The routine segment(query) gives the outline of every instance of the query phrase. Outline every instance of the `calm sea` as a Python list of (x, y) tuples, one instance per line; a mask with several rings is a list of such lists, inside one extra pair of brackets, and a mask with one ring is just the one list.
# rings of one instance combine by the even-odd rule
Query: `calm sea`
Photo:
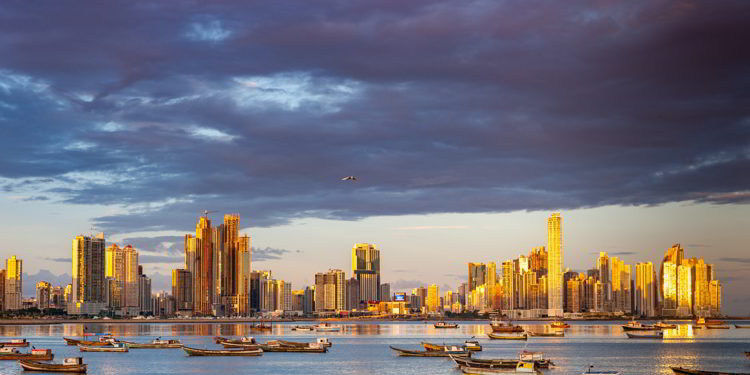
[[(17, 337), (29, 339), (35, 347), (52, 349), (58, 362), (65, 357), (82, 356), (89, 365), (89, 374), (100, 375), (155, 374), (281, 374), (285, 375), (306, 374), (460, 374), (448, 358), (401, 358), (389, 349), (389, 345), (417, 349), (421, 341), (437, 343), (461, 343), (472, 336), (478, 338), (484, 349), (477, 357), (515, 358), (521, 350), (543, 351), (558, 367), (544, 371), (548, 374), (580, 374), (590, 364), (602, 369), (618, 370), (623, 374), (672, 374), (668, 366), (675, 366), (750, 373), (750, 361), (743, 354), (750, 349), (750, 329), (710, 330), (693, 330), (689, 324), (681, 324), (677, 330), (667, 330), (663, 341), (626, 339), (619, 322), (573, 322), (563, 338), (529, 338), (528, 342), (490, 341), (485, 337), (490, 328), (487, 323), (461, 321), (459, 329), (435, 329), (431, 323), (356, 323), (342, 322), (343, 331), (339, 333), (298, 333), (290, 330), (294, 324), (273, 324), (273, 331), (263, 334), (251, 332), (246, 324), (77, 324), (18, 326), (0, 326), (1, 340)], [(128, 353), (79, 353), (76, 347), (65, 345), (62, 336), (79, 336), (86, 332), (110, 332), (131, 341), (147, 342), (156, 337), (180, 339), (185, 345), (204, 348), (219, 348), (212, 340), (213, 336), (254, 336), (259, 341), (277, 338), (289, 340), (314, 341), (316, 337), (328, 337), (334, 344), (327, 354), (285, 353), (266, 353), (260, 357), (189, 357), (180, 349), (156, 350), (132, 350)], [(21, 374), (21, 370), (16, 361), (0, 361), (0, 374)], [(523, 326), (530, 330), (545, 330), (542, 322), (523, 322)]]

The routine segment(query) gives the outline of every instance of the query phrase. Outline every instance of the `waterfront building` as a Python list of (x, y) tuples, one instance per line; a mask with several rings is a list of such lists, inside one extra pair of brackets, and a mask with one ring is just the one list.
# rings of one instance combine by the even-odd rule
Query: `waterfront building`
[(58, 309), (64, 309), (66, 306), (66, 301), (64, 297), (64, 288), (60, 286), (52, 286), (50, 289), (50, 297), (49, 308)]
[(17, 310), (22, 309), (22, 302), (23, 290), (22, 286), (23, 278), (23, 261), (14, 255), (6, 260), (6, 264), (4, 282), (4, 306), (5, 310)]
[(278, 291), (277, 304), (275, 310), (282, 311), (292, 311), (292, 284), (288, 282), (281, 280), (277, 280), (277, 293)]
[(563, 316), (562, 286), (563, 245), (562, 226), (562, 218), (559, 213), (554, 213), (547, 219), (547, 231), (548, 235), (547, 246), (547, 277), (548, 316)]
[(108, 302), (109, 306), (123, 315), (137, 315), (140, 311), (140, 306), (138, 278), (138, 253), (132, 246), (128, 245), (121, 249), (116, 243), (106, 248), (105, 253), (105, 276), (107, 279)]
[(79, 235), (72, 240), (72, 285), (70, 301), (68, 305), (67, 313), (73, 315), (95, 315), (107, 307), (107, 289), (105, 273), (106, 262), (105, 257), (105, 240), (102, 232), (94, 237)]
[(380, 297), (380, 301), (385, 302), (389, 302), (391, 301), (391, 297), (390, 284), (388, 283), (382, 283), (380, 286), (380, 290), (379, 295)]
[(360, 288), (359, 281), (354, 277), (346, 280), (345, 291), (346, 300), (344, 309), (349, 311), (360, 310), (360, 303), (363, 302), (360, 296)]
[(435, 284), (433, 284), (428, 287), (427, 296), (427, 312), (436, 313), (441, 311), (441, 305), (439, 301), (440, 295), (439, 287)]
[(152, 294), (151, 279), (142, 273), (142, 269), (139, 265), (138, 283), (139, 295), (139, 309), (141, 314), (153, 311), (152, 302)]
[(184, 269), (174, 269), (172, 272), (172, 294), (175, 300), (175, 307), (176, 313), (182, 315), (182, 314), (189, 315), (192, 311), (193, 308), (192, 303), (192, 285), (191, 287), (192, 278), (191, 273)]
[(677, 265), (677, 316), (691, 316), (693, 311), (692, 306), (693, 298), (692, 289), (693, 285), (692, 268), (687, 260), (683, 260), (683, 264)]
[(650, 262), (636, 264), (635, 314), (644, 317), (654, 317), (656, 314), (655, 303), (656, 305), (654, 275), (653, 264)]
[(661, 290), (662, 304), (662, 315), (667, 316), (676, 316), (678, 307), (677, 294), (678, 288), (677, 267), (682, 264), (684, 256), (684, 250), (679, 244), (675, 244), (666, 251), (660, 268), (659, 283)]
[(189, 271), (192, 277), (191, 284), (193, 288), (193, 311), (195, 315), (213, 315), (214, 297), (216, 293), (214, 273), (214, 260), (213, 243), (211, 221), (207, 216), (201, 216), (198, 221), (194, 237), (189, 234), (185, 235), (185, 241), (184, 243), (186, 264), (185, 269)]
[(710, 312), (712, 316), (719, 316), (721, 312), (722, 298), (722, 288), (721, 283), (717, 280), (712, 280), (709, 284)]
[[(346, 310), (345, 299), (345, 280), (346, 280), (344, 271), (336, 269), (331, 269), (323, 273), (317, 273), (315, 276), (315, 312)], [(360, 284), (360, 292), (363, 291)], [(362, 280), (357, 279), (359, 283)]]
[(272, 277), (270, 270), (262, 270), (258, 271), (250, 271), (249, 283), (250, 285), (249, 310), (256, 312), (261, 311), (261, 281), (271, 279)]
[(4, 269), (0, 269), (0, 311), (6, 310), (5, 309), (5, 278), (6, 270)]
[(380, 251), (374, 244), (361, 243), (353, 245), (352, 252), (352, 276), (358, 280), (360, 288), (360, 298), (364, 301), (380, 301)]
[(39, 281), (36, 285), (36, 307), (41, 310), (50, 308), (51, 291), (52, 287), (50, 283), (46, 281)]
[(303, 306), (302, 310), (304, 314), (312, 314), (315, 310), (315, 286), (311, 287), (306, 287), (304, 291), (304, 295)]
[(693, 315), (701, 317), (707, 317), (711, 315), (711, 310), (709, 286), (709, 275), (708, 266), (702, 258), (696, 261), (694, 265), (694, 292)]

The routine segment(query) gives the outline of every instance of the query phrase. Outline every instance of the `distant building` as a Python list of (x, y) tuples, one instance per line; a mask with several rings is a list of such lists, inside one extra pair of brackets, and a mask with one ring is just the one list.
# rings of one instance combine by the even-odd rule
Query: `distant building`
[(655, 292), (657, 291), (654, 276), (653, 264), (650, 261), (645, 263), (638, 263), (636, 267), (635, 313), (640, 316), (647, 317), (654, 317), (656, 314), (656, 303)]
[[(332, 269), (324, 273), (317, 273), (315, 276), (315, 312), (345, 310), (346, 306), (345, 299), (345, 274), (342, 270)], [(360, 284), (360, 291), (362, 290)]]
[(374, 244), (360, 243), (354, 245), (352, 249), (352, 277), (356, 278), (359, 282), (360, 290), (359, 294), (362, 301), (379, 301), (380, 283), (380, 251)]
[(192, 284), (191, 286), (192, 278), (190, 272), (184, 269), (174, 269), (172, 272), (172, 294), (175, 299), (175, 306), (177, 314), (184, 314), (189, 315), (192, 311)]
[(36, 307), (42, 310), (50, 308), (50, 304), (51, 284), (45, 281), (39, 281), (36, 285)]
[(442, 312), (441, 309), (442, 305), (440, 303), (440, 293), (439, 286), (433, 284), (428, 287), (427, 296), (427, 311), (433, 313)]
[(384, 283), (380, 285), (380, 291), (379, 295), (380, 297), (380, 301), (386, 302), (390, 302), (391, 301), (391, 297), (390, 284), (388, 283)]
[(563, 253), (562, 217), (557, 213), (553, 213), (547, 220), (548, 235), (547, 248), (548, 255), (547, 278), (548, 316), (563, 316), (563, 304), (562, 291), (563, 285), (562, 275)]
[(22, 309), (22, 297), (23, 265), (23, 261), (19, 259), (15, 256), (11, 256), (6, 262), (4, 284), (4, 306), (5, 310), (17, 310)]
[(89, 315), (95, 315), (107, 308), (105, 268), (106, 264), (105, 257), (105, 241), (103, 233), (94, 237), (82, 236), (75, 237), (72, 244), (72, 284), (71, 301), (68, 306), (67, 314), (76, 315), (84, 314)]

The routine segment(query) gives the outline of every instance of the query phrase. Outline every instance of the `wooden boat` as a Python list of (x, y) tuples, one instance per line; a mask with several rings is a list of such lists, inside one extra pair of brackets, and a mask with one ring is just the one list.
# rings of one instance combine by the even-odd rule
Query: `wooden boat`
[(263, 331), (268, 330), (272, 330), (272, 326), (270, 325), (266, 325), (263, 323), (260, 323), (256, 324), (251, 324), (248, 328), (252, 330), (259, 330)]
[(0, 350), (0, 360), (19, 360), (26, 359), (40, 361), (49, 361), (54, 359), (54, 355), (50, 349), (34, 349), (30, 352), (26, 353), (19, 352), (16, 348), (10, 347), (2, 347)]
[(25, 339), (11, 339), (10, 341), (0, 342), (0, 347), (27, 347), (31, 344)]
[(741, 373), (723, 372), (711, 371), (695, 370), (687, 369), (679, 367), (671, 367), (672, 371), (676, 374), (681, 375), (750, 375), (750, 373)]
[(299, 325), (292, 327), (291, 331), (314, 331), (315, 329), (315, 327), (311, 325), (304, 325), (302, 326)]
[(257, 343), (254, 337), (242, 337), (238, 339), (232, 339), (221, 337), (215, 337), (214, 339), (217, 344), (227, 344), (225, 343), (234, 344), (242, 344), (246, 345), (257, 344)]
[(228, 342), (224, 342), (221, 344), (224, 348), (231, 349), (243, 349), (247, 350), (256, 349), (260, 348), (260, 345), (256, 343), (242, 343)]
[(321, 332), (338, 332), (342, 329), (341, 328), (340, 326), (332, 325), (329, 323), (321, 323), (315, 326), (316, 331)]
[(594, 370), (594, 366), (589, 366), (588, 370), (582, 373), (582, 375), (620, 375), (620, 371)]
[(44, 363), (32, 360), (19, 360), (19, 363), (23, 370), (28, 371), (55, 372), (82, 373), (86, 373), (87, 369), (87, 365), (83, 363), (83, 359), (80, 357), (76, 357), (72, 358), (66, 358), (62, 364), (50, 363)]
[(129, 351), (127, 344), (123, 343), (114, 343), (109, 346), (90, 346), (79, 344), (78, 347), (81, 352), (114, 352), (123, 353)]
[(701, 325), (705, 326), (716, 325), (723, 325), (724, 323), (723, 321), (717, 320), (707, 320), (704, 318), (698, 318), (695, 323), (695, 325)]
[(469, 357), (459, 357), (450, 355), (450, 357), (458, 367), (486, 368), (491, 369), (509, 369), (514, 368), (518, 365), (518, 360), (514, 359), (477, 359)]
[(540, 373), (533, 362), (528, 362), (518, 361), (515, 367), (511, 368), (500, 368), (496, 369), (490, 368), (480, 368), (476, 367), (460, 366), (460, 369), (463, 374), (482, 375), (507, 374), (511, 374), (515, 373), (520, 374), (529, 374), (527, 373), (539, 374)]
[(556, 321), (550, 324), (551, 329), (552, 328), (570, 328), (570, 325), (567, 323), (563, 321)]
[(265, 352), (282, 352), (305, 353), (326, 353), (328, 348), (315, 344), (317, 343), (308, 343), (307, 346), (288, 346), (277, 344), (260, 344), (260, 348)]
[(529, 331), (528, 334), (533, 337), (564, 337), (564, 333), (563, 331), (549, 332), (537, 332)]
[(524, 332), (524, 330), (521, 326), (514, 325), (510, 322), (496, 321), (492, 321), (490, 325), (491, 325), (492, 331), (496, 333), (507, 333)]
[(482, 351), (482, 347), (479, 342), (478, 340), (465, 340), (464, 343), (463, 347), (467, 350), (473, 352)]
[(492, 333), (487, 333), (488, 337), (493, 340), (527, 340), (528, 336), (526, 333), (525, 333), (521, 335), (500, 335)]
[(470, 357), (470, 352), (458, 347), (452, 346), (442, 351), (430, 351), (426, 350), (424, 351), (410, 350), (398, 348), (390, 346), (391, 349), (399, 353), (399, 356), (410, 357)]
[(660, 321), (652, 325), (656, 328), (663, 329), (676, 329), (678, 325), (674, 324), (669, 324), (662, 322), (664, 321)]
[(720, 325), (706, 325), (705, 328), (708, 329), (728, 329), (732, 328), (728, 325), (723, 325), (724, 324)]
[(259, 349), (237, 350), (214, 350), (194, 348), (183, 346), (182, 349), (186, 352), (188, 356), (260, 356), (263, 354), (263, 350)]
[(315, 343), (303, 342), (299, 342), (280, 340), (268, 341), (270, 342), (266, 343), (271, 345), (276, 344), (283, 346), (298, 347), (308, 347), (312, 344), (318, 345), (324, 347), (331, 347), (332, 343), (328, 339), (323, 337), (324, 338), (318, 338)]
[(158, 338), (149, 343), (138, 343), (134, 342), (122, 341), (124, 343), (131, 349), (176, 349), (182, 347), (182, 343), (178, 340), (162, 340)]
[(474, 341), (466, 340), (463, 346), (455, 345), (443, 345), (435, 344), (427, 342), (423, 342), (421, 343), (425, 350), (430, 351), (445, 351), (449, 347), (461, 347), (468, 351), (481, 351), (482, 349), (481, 345), (479, 345), (478, 341)]
[(645, 325), (641, 323), (635, 321), (631, 321), (626, 324), (622, 326), (623, 330), (628, 331), (646, 331), (657, 330), (660, 329), (652, 325)]
[(66, 341), (67, 345), (74, 346), (82, 345), (91, 346), (111, 346), (112, 342), (116, 342), (116, 340), (114, 339), (110, 339), (113, 341), (98, 341), (84, 340), (80, 340), (69, 338), (64, 337), (62, 338)]
[(659, 331), (651, 333), (647, 332), (646, 333), (642, 332), (625, 332), (628, 338), (635, 339), (663, 339), (663, 332)]
[(750, 329), (750, 325), (742, 325), (734, 324), (735, 328), (742, 329)]
[(439, 329), (446, 329), (457, 328), (460, 326), (456, 323), (449, 323), (442, 321), (440, 321), (434, 324), (434, 328)]

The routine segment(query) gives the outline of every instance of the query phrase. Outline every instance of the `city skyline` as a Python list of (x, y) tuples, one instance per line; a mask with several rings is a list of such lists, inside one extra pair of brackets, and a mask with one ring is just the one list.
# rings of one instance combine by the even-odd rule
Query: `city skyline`
[[(750, 240), (750, 154), (745, 95), (750, 58), (745, 51), (745, 2), (662, 1), (586, 3), (468, 1), (461, 3), (437, 0), (402, 3), (356, 1), (286, 6), (275, 3), (164, 3), (151, 7), (85, 1), (82, 5), (38, 7), (21, 1), (0, 9), (0, 210), (0, 258), (23, 258), (24, 296), (34, 296), (33, 283), (71, 278), (70, 239), (105, 232), (108, 245), (134, 246), (155, 290), (171, 290), (172, 270), (188, 268), (183, 257), (185, 233), (191, 233), (201, 212), (241, 213), (244, 221), (236, 232), (252, 236), (255, 269), (274, 271), (269, 279), (312, 286), (315, 273), (338, 268), (350, 277), (352, 244), (375, 244), (382, 253), (379, 282), (362, 269), (358, 281), (361, 293), (378, 294), (380, 282), (397, 292), (434, 284), (443, 292), (466, 279), (466, 262), (501, 264), (549, 243), (546, 219), (552, 211), (564, 214), (563, 266), (584, 273), (601, 251), (631, 266), (630, 275), (637, 274), (637, 262), (651, 262), (658, 272), (665, 249), (674, 244), (716, 266), (724, 287), (724, 311), (745, 316), (750, 312), (748, 244)], [(228, 302), (236, 295), (234, 282), (217, 275), (220, 288), (210, 294)], [(123, 293), (125, 280), (105, 290)], [(284, 300), (286, 284), (272, 284)]]

